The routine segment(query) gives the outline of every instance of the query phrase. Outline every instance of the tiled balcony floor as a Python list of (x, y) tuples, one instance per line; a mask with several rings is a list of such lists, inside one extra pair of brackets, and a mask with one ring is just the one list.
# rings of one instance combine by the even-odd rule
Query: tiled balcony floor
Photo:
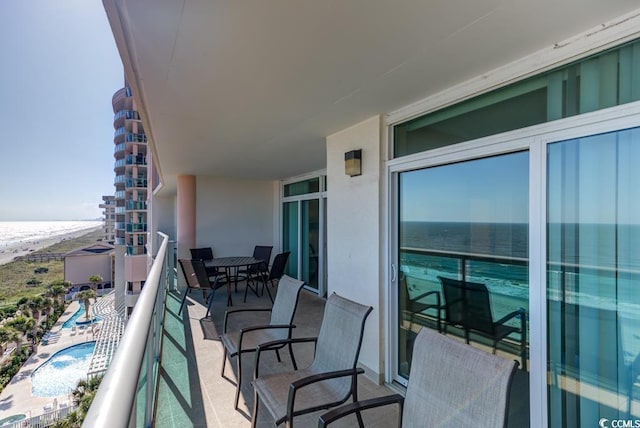
[[(241, 411), (234, 410), (233, 404), (236, 374), (235, 358), (225, 366), (225, 378), (220, 376), (223, 350), (218, 337), (222, 331), (226, 299), (224, 289), (216, 291), (212, 317), (205, 318), (206, 308), (203, 304), (202, 294), (194, 292), (190, 294), (182, 314), (178, 315), (180, 296), (176, 293), (170, 293), (167, 306), (162, 362), (159, 375), (159, 388), (155, 426), (160, 428), (175, 427), (222, 427), (226, 428), (249, 427), (253, 405), (253, 394), (251, 384), (253, 369), (253, 354), (243, 354), (243, 386), (239, 404)], [(294, 337), (317, 336), (323, 315), (324, 300), (303, 289), (294, 321), (297, 326), (293, 333)], [(367, 426), (377, 428), (394, 426), (398, 409), (391, 407), (365, 412), (364, 417)], [(264, 374), (293, 369), (287, 352), (281, 352), (282, 362), (278, 363), (274, 353), (268, 352), (261, 360), (260, 372)], [(250, 290), (246, 305), (242, 303), (245, 283), (239, 283), (238, 292), (233, 294), (233, 308), (256, 307), (270, 307), (270, 302), (266, 296), (258, 298)], [(359, 397), (363, 399), (394, 393), (389, 388), (375, 384), (364, 376), (359, 376)], [(304, 367), (312, 361), (313, 345), (302, 344), (293, 348), (299, 367)], [(321, 411), (294, 419), (295, 425), (301, 427), (315, 427)], [(268, 313), (254, 314), (241, 318), (243, 323), (258, 324), (267, 323)], [(268, 412), (260, 407), (258, 427), (273, 427), (273, 422)], [(358, 424), (354, 417), (337, 423), (335, 427), (351, 427)]]

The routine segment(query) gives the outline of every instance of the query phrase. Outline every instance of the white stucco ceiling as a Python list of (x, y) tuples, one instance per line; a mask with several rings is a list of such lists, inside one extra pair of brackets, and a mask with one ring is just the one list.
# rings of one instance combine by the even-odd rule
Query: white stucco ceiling
[(638, 8), (638, 0), (320, 0), (103, 0), (131, 83), (143, 104), (140, 109), (145, 117), (158, 154), (164, 181), (170, 184), (176, 174), (201, 174), (266, 179), (286, 178), (325, 167), (325, 137), (373, 115), (387, 113), (558, 42)]

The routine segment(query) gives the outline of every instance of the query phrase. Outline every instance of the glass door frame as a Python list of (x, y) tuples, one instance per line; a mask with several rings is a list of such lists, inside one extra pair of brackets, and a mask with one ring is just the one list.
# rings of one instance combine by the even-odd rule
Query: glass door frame
[[(391, 160), (386, 162), (387, 207), (386, 207), (388, 273), (386, 287), (386, 333), (387, 341), (385, 350), (387, 381), (406, 386), (408, 382), (398, 374), (397, 354), (398, 344), (397, 326), (398, 314), (398, 277), (399, 255), (398, 219), (399, 213), (398, 176), (403, 172), (525, 150), (529, 151), (529, 300), (530, 354), (529, 366), (530, 392), (530, 427), (548, 428), (547, 373), (547, 328), (546, 237), (547, 203), (546, 199), (547, 145), (555, 142), (640, 126), (640, 101), (628, 104), (522, 129)], [(388, 141), (392, 143), (392, 124), (388, 124)]]
[[(299, 230), (302, 226), (302, 202), (312, 200), (317, 200), (319, 204), (319, 233), (318, 268), (318, 289), (305, 285), (304, 288), (323, 297), (326, 295), (327, 288), (326, 273), (326, 206), (327, 202), (326, 179), (326, 174), (322, 173), (316, 173), (282, 181), (280, 184), (280, 199), (279, 203), (280, 221), (280, 231), (279, 236), (281, 249), (284, 246), (283, 237), (284, 230), (282, 221), (283, 217), (283, 204), (297, 201), (298, 229), (297, 243), (298, 249), (302, 248), (302, 244), (303, 237)], [(320, 190), (317, 192), (285, 197), (283, 190), (285, 185), (308, 180), (315, 178), (319, 178)], [(299, 278), (302, 274), (303, 260), (303, 252), (298, 250), (298, 256), (297, 260), (289, 259), (289, 263), (297, 263), (297, 270)]]

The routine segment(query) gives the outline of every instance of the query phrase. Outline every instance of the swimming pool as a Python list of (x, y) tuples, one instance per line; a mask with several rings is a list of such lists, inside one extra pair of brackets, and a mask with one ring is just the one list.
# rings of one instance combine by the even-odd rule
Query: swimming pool
[(90, 363), (95, 347), (95, 342), (87, 342), (82, 344), (69, 347), (62, 350), (56, 353), (34, 371), (31, 376), (32, 386), (32, 395), (40, 397), (54, 397), (67, 394), (74, 390), (79, 380), (86, 378)]
[[(86, 325), (92, 323), (84, 320), (82, 322), (78, 322), (79, 318), (84, 316), (85, 312), (84, 306), (82, 304), (79, 309), (67, 320), (63, 323), (61, 328), (68, 329), (74, 326), (79, 325)], [(99, 321), (98, 317), (94, 317), (93, 322)]]

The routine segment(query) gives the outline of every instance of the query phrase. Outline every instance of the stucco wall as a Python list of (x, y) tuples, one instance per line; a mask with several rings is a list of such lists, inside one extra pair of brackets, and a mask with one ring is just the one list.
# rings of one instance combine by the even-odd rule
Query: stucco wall
[(85, 284), (90, 282), (88, 278), (94, 275), (101, 275), (105, 282), (111, 282), (111, 254), (98, 254), (96, 255), (89, 255), (67, 256), (64, 261), (64, 273), (65, 281), (69, 281), (74, 284)]
[(274, 245), (272, 256), (276, 254), (279, 241), (277, 231), (273, 229), (276, 223), (276, 199), (278, 183), (274, 181), (252, 180), (245, 180), (204, 176), (198, 176), (196, 184), (196, 246), (201, 247), (212, 247), (216, 257), (244, 255), (251, 255), (255, 245)]
[[(381, 381), (384, 362), (382, 347), (383, 339), (382, 294), (379, 290), (381, 240), (380, 235), (380, 192), (381, 180), (380, 157), (382, 144), (381, 117), (375, 116), (349, 128), (327, 137), (327, 172), (328, 194), (327, 229), (328, 261), (328, 294), (335, 292), (343, 296), (374, 308), (367, 321), (364, 339), (359, 362), (375, 373), (368, 373)], [(344, 171), (344, 153), (356, 149), (362, 149), (362, 176), (348, 177)]]

